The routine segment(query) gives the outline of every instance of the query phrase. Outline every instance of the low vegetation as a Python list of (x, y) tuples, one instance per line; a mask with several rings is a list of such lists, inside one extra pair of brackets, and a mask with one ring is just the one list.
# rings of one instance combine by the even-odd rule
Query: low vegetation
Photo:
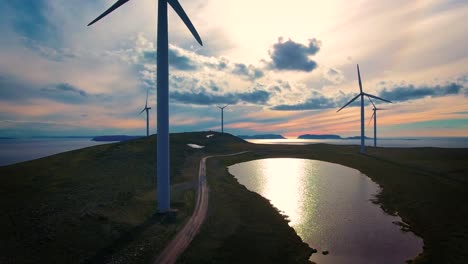
[[(203, 132), (171, 134), (172, 207), (178, 210), (175, 217), (155, 214), (156, 205), (155, 180), (155, 136), (112, 144), (95, 146), (9, 166), (0, 167), (0, 197), (0, 263), (149, 263), (181, 227), (192, 213), (196, 194), (195, 185), (200, 157), (206, 155), (231, 153), (246, 150), (251, 152), (239, 156), (212, 158), (208, 162), (207, 172), (210, 189), (210, 205), (208, 218), (200, 233), (181, 258), (181, 263), (204, 263), (208, 262), (231, 263), (253, 262), (258, 263), (304, 263), (312, 251), (295, 233), (284, 218), (267, 200), (239, 185), (233, 176), (228, 174), (225, 166), (249, 160), (272, 157), (293, 157), (322, 160), (337, 163), (357, 169), (366, 174), (383, 188), (376, 201), (389, 213), (398, 213), (414, 232), (424, 239), (424, 252), (416, 258), (415, 263), (465, 263), (468, 258), (468, 195), (468, 149), (417, 148), (413, 149), (369, 148), (367, 156), (358, 154), (358, 146), (338, 146), (322, 144), (295, 146), (253, 145), (227, 134)], [(205, 146), (202, 150), (188, 147), (188, 143)]]
[[(414, 148), (368, 148), (368, 155), (359, 155), (359, 146), (343, 146), (323, 144), (315, 144), (306, 146), (260, 145), (251, 146), (251, 152), (245, 155), (222, 158), (224, 166), (228, 166), (237, 163), (257, 159), (276, 157), (289, 157), (302, 158), (326, 161), (340, 164), (360, 170), (381, 186), (382, 190), (375, 201), (389, 214), (399, 214), (405, 223), (409, 224), (409, 229), (424, 239), (424, 251), (414, 259), (412, 263), (466, 263), (468, 259), (468, 209), (468, 195), (468, 149)], [(408, 230), (408, 226), (402, 226), (403, 230)]]

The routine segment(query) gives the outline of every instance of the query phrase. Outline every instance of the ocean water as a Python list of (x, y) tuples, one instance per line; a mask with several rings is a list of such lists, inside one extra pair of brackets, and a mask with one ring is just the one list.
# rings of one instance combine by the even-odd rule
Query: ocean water
[[(377, 147), (394, 147), (399, 148), (426, 147), (449, 148), (468, 148), (468, 137), (459, 137), (445, 138), (439, 137), (441, 138), (386, 138), (378, 139), (377, 143)], [(246, 141), (259, 144), (276, 144), (299, 145), (322, 143), (341, 145), (360, 145), (360, 139), (253, 139)], [(365, 144), (368, 146), (374, 146), (374, 142), (373, 139), (366, 139)]]
[(92, 141), (91, 138), (24, 138), (20, 139), (0, 139), (0, 166), (4, 166), (21, 162), (40, 158), (64, 152), (87, 147), (91, 146), (112, 143), (110, 142), (100, 142)]
[[(379, 186), (357, 170), (337, 164), (313, 160), (286, 158), (275, 158), (251, 161), (237, 164), (229, 167), (229, 172), (237, 178), (240, 184), (244, 185), (250, 190), (258, 193), (268, 199), (277, 208), (289, 217), (290, 225), (306, 243), (320, 252), (311, 256), (310, 260), (323, 264), (349, 264), (353, 263), (368, 264), (380, 263), (385, 264), (405, 263), (406, 260), (415, 258), (422, 251), (423, 243), (422, 239), (410, 232), (404, 232), (393, 222), (401, 222), (401, 218), (387, 214), (377, 205), (371, 201), (380, 190)], [(321, 254), (328, 250), (328, 255)]]

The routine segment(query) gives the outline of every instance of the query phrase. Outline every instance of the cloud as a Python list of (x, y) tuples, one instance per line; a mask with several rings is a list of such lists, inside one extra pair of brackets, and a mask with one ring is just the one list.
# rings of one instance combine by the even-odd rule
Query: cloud
[(277, 80), (273, 82), (268, 86), (268, 90), (273, 92), (280, 93), (284, 91), (285, 92), (290, 92), (291, 90), (291, 86), (289, 83), (289, 82), (281, 80)]
[(78, 104), (98, 102), (102, 100), (108, 101), (112, 97), (109, 95), (94, 93), (90, 93), (69, 83), (41, 84), (30, 83), (24, 80), (20, 80), (14, 77), (7, 75), (2, 75), (0, 72), (0, 101), (13, 102), (24, 104), (37, 98), (47, 99), (53, 101), (72, 104)]
[(334, 84), (338, 84), (343, 82), (344, 78), (344, 76), (342, 72), (340, 70), (332, 68), (329, 68), (324, 74), (324, 78)]
[(197, 64), (188, 57), (183, 55), (179, 50), (180, 49), (171, 48), (168, 53), (169, 65), (179, 70), (184, 71), (193, 71), (197, 69), (199, 69), (198, 68)]
[(45, 96), (47, 98), (51, 99), (55, 101), (59, 101), (74, 104), (78, 104), (86, 102), (89, 98), (89, 94), (85, 91), (67, 83), (61, 83), (41, 88), (40, 90)]
[(79, 104), (98, 103), (104, 101), (111, 101), (112, 96), (100, 93), (98, 94), (92, 94), (71, 84), (67, 83), (60, 83), (48, 85), (39, 89), (39, 92), (36, 96), (59, 102), (71, 104)]
[(32, 39), (26, 38), (21, 38), (21, 40), (24, 46), (28, 48), (32, 51), (47, 59), (54, 61), (60, 62), (64, 61), (68, 59), (72, 59), (78, 57), (79, 55), (77, 52), (72, 50), (68, 48), (52, 48)]
[(199, 92), (180, 92), (176, 91), (170, 93), (170, 99), (180, 103), (200, 105), (227, 104), (235, 104), (241, 102), (256, 104), (265, 104), (269, 100), (270, 96), (268, 92), (259, 90), (255, 90), (251, 92), (235, 93), (214, 94), (208, 93), (203, 89)]
[(321, 43), (316, 39), (310, 39), (307, 46), (300, 43), (296, 43), (290, 39), (284, 43), (282, 38), (280, 37), (277, 43), (273, 45), (273, 49), (269, 51), (270, 56), (272, 60), (269, 65), (271, 69), (281, 70), (285, 70), (302, 71), (309, 72), (317, 68), (317, 63), (309, 58), (309, 56), (314, 55), (320, 50)]
[(288, 111), (309, 110), (324, 109), (337, 107), (337, 102), (332, 98), (328, 98), (323, 95), (322, 94), (317, 92), (313, 92), (312, 96), (308, 98), (305, 102), (297, 104), (283, 104), (272, 107), (273, 110)]
[(12, 29), (21, 36), (41, 41), (47, 41), (51, 38), (57, 39), (56, 26), (49, 22), (47, 15), (48, 6), (45, 0), (38, 0), (34, 1), (1, 1), (0, 6), (0, 21), (3, 24), (7, 23), (11, 25)]
[(391, 89), (385, 88), (379, 92), (379, 96), (385, 99), (396, 102), (400, 102), (414, 100), (426, 97), (440, 97), (450, 95), (456, 95), (462, 93), (464, 89), (463, 85), (455, 83), (451, 83), (446, 85), (424, 86), (416, 87), (411, 84), (403, 86), (396, 86)]
[[(254, 80), (260, 78), (264, 76), (264, 72), (261, 70), (251, 65), (248, 66), (242, 63), (235, 63), (232, 72), (234, 74), (246, 77), (247, 79)], [(224, 63), (224, 67), (226, 66), (224, 61), (220, 63)]]
[[(378, 95), (378, 96), (393, 102), (401, 102), (419, 99), (426, 97), (431, 97), (431, 98), (462, 94), (467, 90), (462, 85), (455, 83), (451, 83), (446, 85), (424, 86), (416, 87), (411, 84), (404, 86), (396, 86), (390, 90), (384, 88)], [(311, 96), (304, 101), (296, 104), (280, 104), (272, 107), (271, 110), (287, 111), (316, 110), (341, 107), (357, 95), (353, 93), (345, 94), (344, 92), (340, 91), (332, 97), (328, 97), (318, 92), (314, 91)], [(347, 107), (359, 106), (360, 102), (359, 98)], [(370, 104), (369, 100), (365, 99), (364, 103), (366, 106)]]
[[(168, 53), (169, 65), (176, 70), (185, 71), (193, 71), (198, 70), (204, 67), (208, 68), (213, 71), (228, 72), (252, 81), (260, 78), (265, 75), (262, 70), (252, 65), (247, 65), (243, 63), (232, 63), (227, 59), (222, 57), (218, 59), (216, 58), (199, 55), (174, 45), (170, 45)], [(140, 63), (147, 64), (154, 64), (157, 56), (156, 51), (151, 46), (151, 49), (142, 51), (141, 56), (142, 59)]]
[[(168, 56), (169, 66), (170, 66), (178, 70), (185, 71), (193, 71), (199, 68), (196, 61), (189, 57), (181, 53), (181, 49), (174, 46), (170, 45), (168, 52)], [(151, 50), (147, 50), (142, 52), (142, 58), (144, 63), (149, 63), (156, 64), (157, 52), (153, 49)]]

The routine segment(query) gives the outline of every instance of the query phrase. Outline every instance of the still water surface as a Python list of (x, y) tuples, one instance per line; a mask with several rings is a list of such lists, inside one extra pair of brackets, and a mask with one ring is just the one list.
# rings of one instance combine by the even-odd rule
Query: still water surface
[[(420, 238), (409, 232), (404, 232), (392, 222), (402, 220), (398, 217), (389, 215), (384, 213), (378, 205), (373, 204), (371, 200), (380, 191), (379, 186), (357, 170), (337, 164), (313, 160), (285, 158), (259, 160), (241, 163), (229, 167), (229, 172), (235, 176), (241, 184), (270, 200), (273, 205), (290, 217), (290, 224), (296, 231), (300, 237), (312, 247), (318, 249), (318, 253), (312, 255), (310, 259), (318, 263), (402, 263), (417, 256), (422, 250), (423, 242)], [(322, 255), (322, 250), (329, 250), (329, 255)]]
[(0, 139), (0, 166), (3, 166), (21, 162), (40, 158), (64, 152), (96, 145), (114, 143), (112, 142), (100, 142), (92, 141), (91, 138), (32, 138), (30, 139)]

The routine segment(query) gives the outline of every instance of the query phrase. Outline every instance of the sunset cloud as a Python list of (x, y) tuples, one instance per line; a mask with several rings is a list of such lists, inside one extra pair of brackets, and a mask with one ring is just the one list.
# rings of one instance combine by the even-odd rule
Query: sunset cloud
[(291, 39), (284, 41), (282, 37), (280, 37), (277, 43), (275, 43), (269, 53), (271, 59), (270, 68), (278, 70), (292, 70), (309, 72), (313, 70), (317, 67), (317, 63), (308, 57), (314, 55), (320, 50), (321, 42), (315, 39), (310, 39), (308, 44), (306, 45), (292, 41)]
[[(212, 129), (217, 131), (220, 125), (218, 104), (231, 104), (224, 113), (227, 131), (234, 134), (279, 133), (290, 136), (306, 133), (356, 135), (360, 128), (359, 100), (339, 113), (335, 111), (359, 92), (355, 65), (360, 64), (364, 90), (395, 102), (384, 106), (390, 109), (379, 114), (380, 134), (386, 136), (416, 133), (453, 135), (468, 134), (464, 121), (468, 110), (468, 58), (466, 26), (463, 19), (468, 11), (468, 4), (460, 1), (438, 1), (416, 2), (374, 1), (354, 2), (335, 0), (325, 2), (300, 0), (293, 2), (259, 0), (253, 1), (179, 0), (202, 37), (204, 46), (198, 45), (184, 24), (174, 12), (169, 12), (169, 57), (170, 131), (175, 132)], [(155, 42), (157, 1), (133, 1), (91, 27), (85, 26), (109, 5), (109, 1), (64, 1), (39, 0), (35, 1), (1, 1), (0, 8), (0, 120), (3, 124), (0, 135), (74, 134), (144, 134), (145, 117), (138, 114), (144, 105), (147, 91), (150, 110), (150, 133), (156, 133), (156, 47)], [(365, 118), (369, 119), (372, 112), (366, 99)]]

